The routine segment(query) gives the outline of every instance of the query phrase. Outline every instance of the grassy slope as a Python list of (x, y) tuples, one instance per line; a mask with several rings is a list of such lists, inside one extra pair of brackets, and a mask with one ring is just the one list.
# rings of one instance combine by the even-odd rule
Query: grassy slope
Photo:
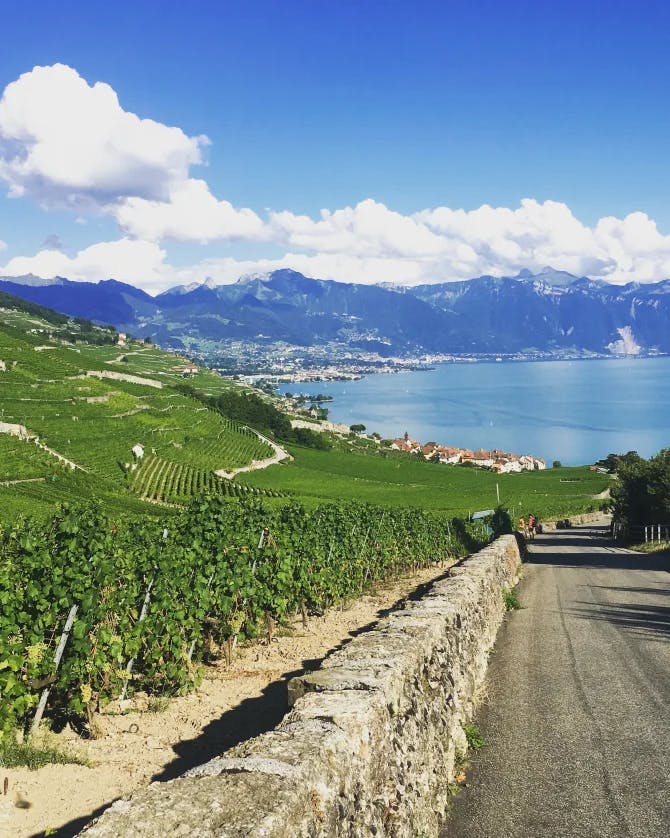
[[(184, 380), (174, 368), (182, 363), (179, 358), (151, 347), (133, 346), (126, 352), (114, 346), (64, 345), (48, 335), (57, 336), (58, 328), (18, 311), (0, 311), (0, 357), (7, 369), (0, 372), (0, 421), (24, 425), (48, 446), (81, 466), (84, 471), (72, 471), (30, 443), (0, 433), (0, 481), (44, 477), (45, 481), (0, 487), (0, 517), (8, 521), (20, 513), (46, 513), (57, 501), (102, 497), (114, 509), (155, 513), (156, 508), (140, 501), (132, 492), (132, 484), (123, 467), (134, 460), (130, 449), (138, 442), (145, 446), (148, 461), (156, 456), (170, 465), (158, 475), (155, 490), (169, 494), (172, 485), (183, 490), (186, 475), (194, 487), (212, 483), (212, 469), (237, 467), (271, 454), (271, 450), (250, 433), (169, 387)], [(166, 385), (161, 389), (135, 383), (84, 376), (87, 371), (109, 370), (158, 380)], [(233, 385), (204, 369), (194, 379), (203, 390), (214, 394)], [(54, 347), (44, 350), (35, 348), (47, 345)], [(31, 334), (30, 329), (45, 330)]]
[(251, 486), (289, 490), (309, 501), (323, 498), (360, 500), (389, 505), (418, 507), (462, 515), (496, 506), (496, 483), (499, 487), (501, 503), (516, 515), (532, 513), (542, 518), (572, 514), (600, 504), (592, 497), (610, 484), (608, 477), (589, 471), (586, 467), (554, 469), (497, 476), (489, 471), (433, 464), (410, 457), (370, 455), (335, 451), (325, 452), (293, 448), (294, 462), (243, 475), (237, 479)]

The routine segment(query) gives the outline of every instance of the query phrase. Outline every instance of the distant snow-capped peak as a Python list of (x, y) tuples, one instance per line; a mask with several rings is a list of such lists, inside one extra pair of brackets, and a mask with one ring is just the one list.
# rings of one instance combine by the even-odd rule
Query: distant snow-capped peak
[(191, 283), (175, 286), (168, 289), (162, 294), (184, 295), (200, 288), (214, 289), (217, 287), (217, 283), (210, 277), (201, 282), (195, 280)]

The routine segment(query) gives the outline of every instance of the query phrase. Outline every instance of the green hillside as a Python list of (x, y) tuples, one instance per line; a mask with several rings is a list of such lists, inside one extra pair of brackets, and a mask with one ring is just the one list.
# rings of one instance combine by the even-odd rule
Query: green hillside
[[(0, 693), (0, 746), (29, 724), (40, 696), (35, 684), (51, 673), (54, 647), (73, 602), (78, 609), (65, 658), (51, 688), (47, 713), (85, 722), (109, 700), (139, 690), (160, 695), (184, 693), (198, 684), (201, 663), (234, 648), (237, 639), (250, 640), (298, 612), (308, 615), (366, 592), (374, 583), (476, 551), (496, 533), (511, 529), (509, 517), (498, 512), (490, 522), (462, 520), (472, 512), (496, 507), (498, 492), (513, 521), (522, 513), (548, 518), (597, 507), (610, 478), (581, 468), (498, 476), (485, 471), (434, 464), (385, 450), (371, 438), (325, 436), (303, 428), (299, 434), (269, 398), (252, 393), (203, 369), (184, 382), (186, 360), (133, 340), (123, 348), (109, 342), (119, 337), (87, 322), (40, 318), (40, 311), (11, 309), (5, 300), (0, 311), (0, 597)], [(225, 479), (214, 474), (280, 454), (266, 441), (273, 436), (288, 447), (294, 459)], [(136, 619), (143, 602), (148, 604), (145, 622)], [(123, 665), (134, 660), (132, 678)]]
[[(46, 513), (57, 501), (101, 497), (113, 508), (154, 512), (156, 501), (169, 504), (186, 502), (194, 493), (205, 491), (230, 493), (230, 483), (215, 476), (215, 470), (237, 468), (272, 455), (272, 450), (251, 430), (215, 412), (173, 387), (185, 381), (180, 368), (188, 361), (135, 341), (124, 347), (71, 340), (78, 335), (84, 340), (106, 339), (110, 331), (75, 321), (49, 322), (29, 312), (9, 308), (6, 298), (0, 312), (0, 424), (0, 492), (1, 516), (9, 520), (20, 512)], [(192, 378), (204, 392), (216, 395), (233, 386), (209, 370), (199, 370)], [(131, 450), (138, 444), (144, 448), (144, 456), (138, 459)]]
[(295, 461), (239, 476), (238, 480), (249, 486), (285, 490), (301, 497), (306, 503), (327, 499), (342, 499), (364, 501), (392, 506), (409, 506), (464, 516), (479, 510), (495, 508), (498, 490), (501, 502), (514, 516), (526, 515), (530, 512), (544, 519), (576, 513), (599, 506), (594, 497), (611, 483), (611, 478), (582, 467), (498, 475), (484, 470), (433, 464), (411, 455), (389, 455), (333, 451), (323, 452), (291, 447)]

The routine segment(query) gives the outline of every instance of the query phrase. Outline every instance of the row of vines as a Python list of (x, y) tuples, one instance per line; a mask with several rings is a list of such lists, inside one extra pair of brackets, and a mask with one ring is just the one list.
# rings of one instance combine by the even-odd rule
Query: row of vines
[(208, 493), (236, 496), (241, 496), (251, 493), (275, 496), (280, 496), (279, 492), (254, 488), (232, 482), (216, 475), (211, 471), (194, 468), (183, 463), (175, 462), (148, 454), (138, 466), (132, 479), (131, 488), (142, 499), (160, 503), (185, 503), (197, 495)]
[[(0, 732), (29, 723), (43, 687), (50, 685), (48, 712), (54, 717), (83, 719), (109, 700), (139, 690), (160, 695), (185, 693), (199, 681), (200, 663), (239, 638), (250, 638), (297, 613), (319, 612), (337, 601), (357, 596), (377, 580), (456, 556), (476, 547), (485, 534), (470, 531), (459, 520), (447, 521), (419, 511), (350, 504), (327, 504), (308, 510), (294, 503), (272, 508), (255, 498), (233, 501), (206, 495), (164, 524), (147, 519), (141, 524), (110, 520), (96, 504), (62, 508), (47, 524), (23, 519), (0, 535)], [(59, 670), (54, 672), (54, 650), (73, 605), (78, 609)]]

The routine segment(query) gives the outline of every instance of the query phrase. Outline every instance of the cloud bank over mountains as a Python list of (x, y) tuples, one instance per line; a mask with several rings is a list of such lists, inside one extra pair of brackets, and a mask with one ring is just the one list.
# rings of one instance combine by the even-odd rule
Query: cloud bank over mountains
[[(15, 256), (0, 267), (0, 275), (16, 276), (27, 273), (92, 281), (110, 276), (153, 291), (178, 283), (211, 278), (220, 283), (232, 282), (242, 274), (291, 267), (307, 275), (359, 283), (391, 282), (412, 284), (464, 279), (483, 274), (513, 275), (523, 268), (538, 272), (544, 265), (617, 283), (654, 281), (670, 277), (670, 240), (643, 211), (622, 218), (603, 217), (593, 226), (584, 225), (564, 203), (525, 198), (517, 208), (483, 206), (469, 211), (442, 206), (404, 215), (370, 198), (352, 206), (334, 210), (323, 209), (317, 219), (286, 210), (258, 213), (215, 196), (205, 178), (193, 176), (193, 168), (205, 166), (210, 140), (124, 110), (115, 91), (105, 83), (90, 84), (72, 68), (61, 64), (33, 69), (6, 86), (0, 102), (0, 180), (11, 199), (32, 201), (45, 211), (68, 209), (80, 218), (103, 217), (114, 219), (119, 231), (119, 239), (94, 243), (71, 255), (48, 245), (33, 255)], [(284, 255), (270, 259), (207, 258), (186, 267), (175, 267), (168, 258), (172, 242), (229, 246), (238, 243), (271, 245)]]

